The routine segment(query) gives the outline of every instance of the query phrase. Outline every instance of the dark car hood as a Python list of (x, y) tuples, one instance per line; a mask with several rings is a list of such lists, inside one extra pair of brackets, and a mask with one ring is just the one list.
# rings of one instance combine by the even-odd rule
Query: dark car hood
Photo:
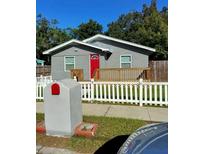
[(123, 144), (118, 152), (118, 154), (156, 154), (167, 153), (168, 145), (168, 123), (162, 123), (158, 124), (154, 124), (148, 125), (137, 130), (132, 134), (130, 135), (124, 144)]

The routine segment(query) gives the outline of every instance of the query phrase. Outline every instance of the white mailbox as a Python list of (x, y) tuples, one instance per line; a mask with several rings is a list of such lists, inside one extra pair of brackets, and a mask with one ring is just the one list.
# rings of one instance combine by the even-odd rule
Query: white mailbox
[(74, 133), (75, 127), (81, 123), (82, 121), (82, 114), (81, 93), (81, 87), (79, 83), (72, 79), (63, 79), (65, 80), (58, 81), (50, 84), (46, 87), (44, 89), (44, 101), (45, 121), (46, 133), (47, 135), (56, 136), (72, 136)]

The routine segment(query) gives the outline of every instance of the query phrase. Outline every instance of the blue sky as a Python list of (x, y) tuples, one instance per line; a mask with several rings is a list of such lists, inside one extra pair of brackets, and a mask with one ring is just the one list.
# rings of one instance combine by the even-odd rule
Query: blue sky
[[(127, 13), (134, 10), (141, 11), (142, 7), (142, 6), (145, 2), (148, 6), (150, 4), (151, 0), (36, 0), (36, 13), (38, 14), (40, 13), (48, 19), (57, 19), (59, 23), (57, 26), (61, 28), (63, 28), (72, 27), (72, 28), (76, 27), (83, 22), (87, 22), (89, 19), (93, 19), (99, 22), (99, 23), (103, 25), (103, 31), (107, 30), (107, 24), (108, 24), (113, 21), (117, 20), (118, 17), (122, 14)], [(168, 0), (157, 0), (158, 4), (157, 8), (161, 10), (162, 7), (168, 5)]]

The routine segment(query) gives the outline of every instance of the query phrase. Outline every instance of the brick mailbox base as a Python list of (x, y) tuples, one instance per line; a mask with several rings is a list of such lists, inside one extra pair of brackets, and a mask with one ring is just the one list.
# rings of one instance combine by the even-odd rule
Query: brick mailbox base
[[(76, 136), (80, 136), (90, 138), (94, 136), (95, 136), (97, 128), (97, 124), (91, 123), (82, 123), (76, 127), (75, 130), (75, 134)], [(41, 133), (45, 133), (46, 131), (45, 126), (45, 122), (43, 121), (39, 122), (36, 125), (36, 132)]]
[(90, 138), (94, 136), (95, 136), (97, 127), (97, 124), (91, 123), (82, 123), (76, 127), (75, 131), (75, 135), (77, 136), (81, 136), (85, 137)]

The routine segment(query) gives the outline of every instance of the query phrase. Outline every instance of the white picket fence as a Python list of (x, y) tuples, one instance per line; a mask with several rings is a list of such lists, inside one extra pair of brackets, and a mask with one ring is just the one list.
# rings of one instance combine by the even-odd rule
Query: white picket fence
[(47, 83), (48, 81), (48, 83), (52, 82), (52, 76), (43, 76), (41, 75), (40, 77), (36, 77), (36, 82), (39, 83), (39, 82), (43, 83)]
[(41, 100), (43, 100), (43, 90), (46, 86), (48, 84), (53, 82), (52, 77), (53, 76), (39, 76), (41, 77), (36, 77), (36, 99)]
[[(136, 104), (141, 106), (149, 104), (150, 105), (168, 105), (168, 83), (166, 82), (143, 82), (142, 78), (140, 81), (132, 82), (106, 82), (94, 81), (93, 79), (90, 81), (85, 81), (79, 82), (81, 85), (81, 96), (82, 100), (87, 101), (92, 101), (90, 102), (97, 101), (115, 103), (125, 103)], [(45, 84), (52, 82), (52, 80), (50, 80), (50, 82), (47, 81), (47, 83), (37, 82), (37, 99), (43, 99), (43, 88), (47, 85)]]
[(124, 103), (137, 104), (141, 106), (148, 104), (153, 105), (168, 105), (168, 83), (166, 82), (144, 82), (141, 80), (138, 82), (97, 82), (93, 81), (83, 82), (79, 82), (81, 85), (82, 100), (91, 101), (102, 101), (116, 103), (114, 102)]

